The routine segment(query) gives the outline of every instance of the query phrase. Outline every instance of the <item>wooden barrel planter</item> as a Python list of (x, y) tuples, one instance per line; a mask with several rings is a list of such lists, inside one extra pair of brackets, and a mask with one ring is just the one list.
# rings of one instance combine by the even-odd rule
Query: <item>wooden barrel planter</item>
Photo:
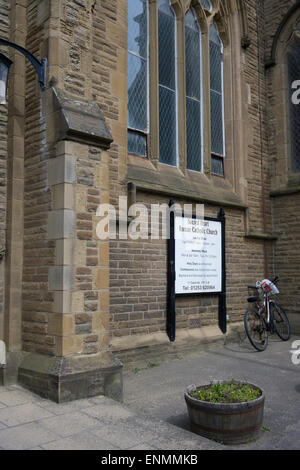
[(247, 383), (252, 387), (259, 390), (261, 393), (259, 397), (251, 401), (239, 403), (213, 403), (197, 399), (190, 396), (190, 394), (202, 388), (207, 387), (207, 385), (197, 387), (191, 384), (185, 391), (185, 398), (191, 425), (191, 430), (196, 433), (205, 437), (224, 444), (242, 444), (258, 438), (260, 431), (262, 427), (265, 395), (263, 390), (255, 385)]

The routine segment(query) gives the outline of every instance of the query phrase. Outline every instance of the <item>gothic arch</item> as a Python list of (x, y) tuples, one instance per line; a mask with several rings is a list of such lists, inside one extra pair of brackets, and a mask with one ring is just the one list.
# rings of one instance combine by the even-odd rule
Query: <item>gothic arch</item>
[(190, 7), (193, 7), (196, 13), (201, 29), (203, 33), (207, 33), (208, 29), (207, 16), (205, 11), (200, 2), (200, 0), (189, 0), (187, 3), (187, 8), (186, 12)]
[(271, 54), (265, 65), (268, 70), (267, 76), (270, 85), (269, 90), (269, 107), (272, 118), (272, 125), (270, 128), (270, 142), (272, 142), (271, 152), (272, 158), (272, 186), (275, 190), (278, 188), (284, 188), (288, 185), (297, 183), (298, 184), (300, 180), (300, 172), (293, 167), (295, 162), (292, 151), (291, 140), (290, 100), (291, 92), (288, 75), (288, 52), (295, 39), (299, 37), (300, 7), (300, 0), (289, 10), (282, 20), (273, 39)]
[[(290, 8), (282, 20), (277, 30), (273, 39), (270, 55), (265, 64), (266, 68), (272, 67), (276, 65), (277, 63), (277, 58), (278, 48), (282, 35), (284, 32), (291, 18), (295, 15), (295, 19), (297, 15), (296, 16), (297, 9), (300, 17), (300, 0), (297, 0), (295, 4)], [(296, 18), (295, 21), (296, 23)]]
[(191, 6), (195, 9), (199, 23), (203, 32), (207, 32), (209, 23), (212, 18), (217, 22), (220, 35), (225, 47), (227, 45), (229, 40), (228, 21), (230, 14), (239, 11), (241, 30), (241, 39), (242, 47), (247, 48), (251, 42), (249, 35), (247, 5), (245, 0), (227, 0), (223, 1), (217, 0), (211, 0), (212, 8), (211, 12), (202, 7), (201, 0), (171, 0), (171, 4), (175, 12), (177, 17), (184, 16)]
[(247, 5), (246, 0), (226, 0), (221, 2), (220, 0), (212, 0), (214, 8), (212, 13), (216, 14), (215, 15), (215, 21), (217, 22), (221, 37), (224, 43), (224, 45), (228, 44), (228, 40), (229, 34), (228, 29), (229, 27), (228, 22), (230, 14), (231, 14), (237, 11), (239, 12), (241, 31), (241, 43), (242, 47), (246, 49), (251, 44), (251, 40), (249, 36), (248, 17)]

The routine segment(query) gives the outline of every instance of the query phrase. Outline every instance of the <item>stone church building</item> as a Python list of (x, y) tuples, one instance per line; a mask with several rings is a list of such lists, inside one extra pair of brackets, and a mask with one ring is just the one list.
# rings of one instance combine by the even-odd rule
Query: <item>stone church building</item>
[(299, 333), (300, 274), (300, 0), (0, 0), (0, 38), (23, 47), (39, 60), (47, 58), (47, 77), (45, 87), (40, 87), (37, 74), (27, 57), (15, 48), (0, 42), (0, 53), (11, 60), (6, 99), (0, 105), (0, 338), (7, 348), (0, 365), (0, 384), (18, 383), (56, 402), (103, 394), (122, 400), (122, 367), (137, 361), (161, 360), (165, 357), (200, 348), (206, 341), (224, 338), (218, 326), (218, 296), (214, 294), (176, 296), (176, 339), (170, 343), (166, 330), (168, 275), (168, 241), (160, 237), (100, 239), (98, 235), (99, 207), (106, 203), (116, 208), (117, 226), (132, 224), (132, 216), (119, 217), (119, 200), (127, 197), (128, 208), (133, 202), (149, 208), (156, 204), (204, 204), (205, 217), (215, 218), (223, 208), (226, 220), (225, 234), (227, 335), (243, 328), (243, 315), (247, 305), (248, 285), (264, 278), (279, 277), (280, 301), (289, 315), (293, 333)]

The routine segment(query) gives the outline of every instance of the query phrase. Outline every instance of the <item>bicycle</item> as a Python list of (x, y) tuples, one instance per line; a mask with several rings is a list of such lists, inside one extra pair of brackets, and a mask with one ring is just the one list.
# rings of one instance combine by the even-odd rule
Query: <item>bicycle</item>
[[(277, 334), (281, 340), (286, 341), (290, 338), (290, 324), (287, 316), (281, 306), (272, 299), (270, 297), (279, 293), (277, 285), (278, 277), (277, 277), (272, 281), (266, 279), (257, 282), (255, 286), (248, 286), (248, 288), (257, 290), (257, 295), (250, 296), (247, 300), (250, 303), (254, 303), (252, 307), (247, 309), (244, 315), (244, 325), (246, 333), (250, 342), (255, 349), (259, 351), (265, 350), (267, 346), (269, 334)], [(263, 300), (263, 302), (260, 301), (260, 296)]]

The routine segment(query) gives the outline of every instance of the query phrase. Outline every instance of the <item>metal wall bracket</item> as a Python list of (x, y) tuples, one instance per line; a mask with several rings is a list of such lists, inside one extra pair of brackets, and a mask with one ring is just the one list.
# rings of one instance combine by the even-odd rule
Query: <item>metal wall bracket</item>
[(25, 56), (31, 63), (35, 69), (38, 75), (38, 80), (40, 84), (42, 89), (46, 88), (47, 63), (47, 58), (44, 58), (40, 61), (28, 51), (24, 48), (23, 47), (11, 42), (4, 39), (0, 38), (0, 44), (1, 44), (8, 47), (12, 47), (17, 50)]

